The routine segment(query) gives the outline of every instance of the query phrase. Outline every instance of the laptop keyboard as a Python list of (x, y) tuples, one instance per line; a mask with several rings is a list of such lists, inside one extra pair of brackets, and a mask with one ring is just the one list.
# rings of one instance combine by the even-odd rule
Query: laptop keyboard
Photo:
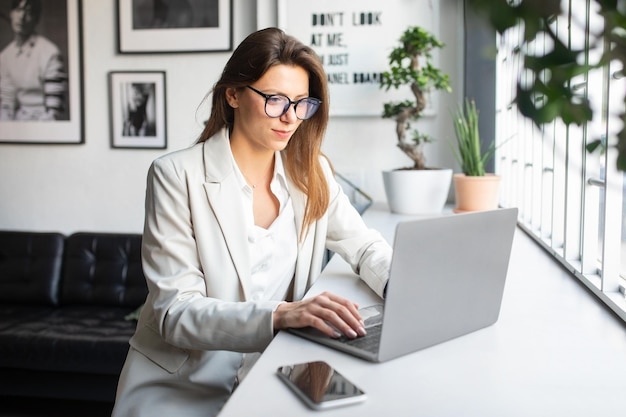
[(377, 353), (379, 348), (382, 325), (377, 325), (372, 327), (367, 328), (367, 333), (365, 336), (359, 337), (352, 339), (342, 336), (338, 339), (343, 343), (351, 346), (359, 348), (372, 353)]

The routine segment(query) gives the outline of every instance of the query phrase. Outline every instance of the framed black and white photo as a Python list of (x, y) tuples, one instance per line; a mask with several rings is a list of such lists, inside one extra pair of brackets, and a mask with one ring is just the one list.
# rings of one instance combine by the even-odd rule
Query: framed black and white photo
[(81, 0), (26, 0), (19, 2), (0, 0), (0, 17), (6, 18), (5, 24), (0, 24), (0, 143), (33, 144), (77, 144), (84, 143), (82, 58), (81, 37)]
[(165, 71), (129, 71), (121, 72), (111, 71), (109, 76), (111, 130), (111, 147), (116, 148), (143, 148), (162, 149), (166, 148), (166, 116), (165, 105), (166, 101), (165, 86)]
[(193, 52), (215, 52), (232, 50), (232, 0), (117, 0), (118, 28), (118, 52), (123, 53), (170, 53)]

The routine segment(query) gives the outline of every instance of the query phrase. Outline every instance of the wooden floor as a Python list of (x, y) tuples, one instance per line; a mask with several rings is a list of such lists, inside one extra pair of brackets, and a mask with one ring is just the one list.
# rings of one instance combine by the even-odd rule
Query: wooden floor
[(0, 397), (0, 417), (110, 417), (113, 405), (112, 403), (60, 400), (13, 397)]

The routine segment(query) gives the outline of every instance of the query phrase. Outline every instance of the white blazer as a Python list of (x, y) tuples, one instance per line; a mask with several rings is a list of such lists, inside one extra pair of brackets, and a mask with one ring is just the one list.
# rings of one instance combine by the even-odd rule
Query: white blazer
[[(207, 414), (207, 409), (219, 410), (233, 389), (243, 352), (262, 352), (274, 337), (272, 314), (280, 301), (253, 301), (249, 296), (251, 275), (245, 218), (240, 201), (240, 188), (233, 170), (229, 140), (225, 129), (207, 141), (161, 157), (153, 162), (148, 175), (146, 198), (146, 213), (142, 252), (144, 273), (148, 282), (149, 293), (134, 335), (130, 342), (131, 348), (120, 380), (114, 415), (165, 415), (163, 406), (175, 407), (171, 399), (180, 397), (180, 408), (170, 408), (181, 415)], [(310, 226), (304, 238), (299, 237), (297, 261), (291, 299), (300, 300), (319, 276), (326, 247), (342, 256), (375, 292), (382, 296), (391, 261), (391, 248), (378, 232), (368, 229), (335, 180), (327, 160), (321, 159), (330, 188), (330, 204), (324, 216)], [(297, 229), (300, 233), (307, 196), (289, 181), (288, 186), (295, 214)], [(167, 404), (159, 404), (158, 398), (168, 398)], [(172, 390), (180, 390), (180, 396), (172, 394)], [(155, 407), (150, 412), (147, 402)]]

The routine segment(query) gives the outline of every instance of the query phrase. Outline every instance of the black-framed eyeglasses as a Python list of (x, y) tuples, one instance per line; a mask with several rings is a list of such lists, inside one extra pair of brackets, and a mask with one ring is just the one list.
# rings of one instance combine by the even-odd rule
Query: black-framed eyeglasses
[(265, 98), (265, 105), (264, 109), (267, 116), (271, 118), (276, 118), (280, 117), (286, 113), (293, 104), (296, 116), (299, 120), (306, 120), (310, 118), (315, 114), (319, 107), (321, 100), (311, 97), (307, 97), (294, 101), (284, 95), (278, 94), (266, 94), (248, 85), (247, 87), (256, 93)]

